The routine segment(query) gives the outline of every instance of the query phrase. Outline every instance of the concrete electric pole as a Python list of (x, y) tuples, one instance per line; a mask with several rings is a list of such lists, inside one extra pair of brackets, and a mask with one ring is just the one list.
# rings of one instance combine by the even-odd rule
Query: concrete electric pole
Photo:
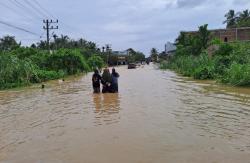
[(43, 20), (43, 23), (46, 25), (42, 27), (44, 28), (42, 29), (46, 30), (47, 36), (47, 40), (46, 44), (47, 42), (47, 47), (50, 52), (50, 30), (53, 30), (58, 29), (58, 26), (54, 27), (55, 26), (51, 26), (51, 24), (57, 24), (58, 22), (58, 20), (55, 21), (46, 19), (47, 20)]

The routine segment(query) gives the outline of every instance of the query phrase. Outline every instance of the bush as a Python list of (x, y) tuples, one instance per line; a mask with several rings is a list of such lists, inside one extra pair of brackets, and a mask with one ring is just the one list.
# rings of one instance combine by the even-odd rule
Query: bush
[(83, 72), (87, 72), (90, 71), (90, 67), (96, 66), (100, 68), (104, 66), (104, 60), (99, 56), (95, 55), (89, 58), (88, 63), (80, 50), (76, 49), (61, 49), (56, 51), (51, 54), (46, 51), (41, 50), (32, 48), (25, 48), (21, 47), (10, 51), (0, 52), (0, 89), (13, 88), (15, 87), (27, 85), (31, 83), (37, 83), (55, 79), (62, 78), (66, 75), (71, 75)]
[(198, 57), (194, 59), (195, 64), (196, 62), (196, 67), (194, 71), (193, 76), (196, 79), (203, 79), (201, 80), (208, 79), (214, 79), (215, 73), (214, 63), (212, 59), (209, 58), (207, 53), (204, 53)]
[(230, 44), (226, 43), (222, 43), (224, 44), (220, 44), (219, 51), (218, 49), (215, 53), (215, 55), (227, 56), (231, 54), (233, 50), (233, 48)]
[(100, 68), (99, 69), (103, 67), (105, 64), (103, 60), (100, 56), (94, 55), (88, 59), (88, 64), (89, 66), (92, 70), (96, 68)]
[(87, 63), (83, 57), (80, 53), (80, 51), (78, 50), (61, 49), (54, 53), (46, 56), (43, 65), (42, 65), (44, 69), (52, 71), (62, 71), (69, 75), (70, 75), (82, 72), (86, 72), (90, 70), (90, 69)]
[(166, 69), (170, 68), (169, 63), (168, 61), (164, 60), (163, 59), (160, 63), (160, 69)]
[(51, 80), (62, 78), (65, 76), (64, 72), (60, 71), (58, 72), (54, 71), (38, 70), (36, 75), (37, 77), (35, 80), (35, 82), (42, 82), (46, 81)]
[(239, 64), (234, 62), (231, 66), (227, 71), (223, 79), (222, 78), (222, 82), (231, 84), (235, 86), (250, 86), (250, 63), (248, 64), (243, 64), (245, 65)]
[(165, 61), (160, 64), (160, 68), (165, 69), (167, 68), (172, 69), (184, 75), (184, 76), (188, 76), (192, 77), (196, 79), (215, 79), (222, 82), (237, 86), (250, 86), (250, 43), (241, 43), (235, 42), (237, 43), (225, 44), (220, 44), (220, 47), (218, 51), (216, 51), (215, 55), (211, 58), (204, 52), (197, 56), (190, 55), (185, 53), (188, 51), (184, 51), (188, 48), (184, 48), (180, 45), (177, 50), (177, 54), (171, 59), (167, 62)]
[(19, 59), (15, 56), (7, 54), (3, 55), (0, 55), (0, 89), (8, 88), (12, 88), (17, 86), (26, 85), (30, 83), (30, 82), (33, 78), (36, 70), (36, 66), (29, 60), (21, 60)]

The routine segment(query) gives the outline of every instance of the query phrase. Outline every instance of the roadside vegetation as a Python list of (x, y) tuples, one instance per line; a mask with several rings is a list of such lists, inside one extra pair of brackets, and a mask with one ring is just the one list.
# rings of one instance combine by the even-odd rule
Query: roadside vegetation
[[(34, 83), (38, 83), (50, 80), (56, 79), (63, 78), (68, 75), (72, 75), (84, 72), (87, 72), (97, 67), (100, 68), (104, 66), (105, 64), (101, 54), (94, 43), (82, 40), (78, 41), (69, 41), (69, 39), (62, 41), (62, 40), (57, 43), (53, 42), (50, 46), (57, 46), (57, 50), (50, 51), (46, 50), (46, 46), (44, 46), (43, 42), (38, 43), (37, 46), (33, 45), (30, 47), (21, 47), (21, 44), (16, 42), (14, 37), (6, 36), (0, 40), (0, 89), (4, 89), (11, 88), (28, 85)], [(76, 44), (82, 42), (82, 44)]]
[[(35, 83), (39, 83), (51, 80), (63, 78), (67, 76), (91, 71), (96, 68), (100, 69), (107, 65), (114, 66), (118, 64), (118, 56), (112, 53), (112, 49), (109, 47), (104, 47), (100, 48), (93, 42), (87, 41), (83, 39), (75, 40), (71, 39), (67, 36), (63, 35), (59, 37), (55, 35), (49, 46), (50, 52), (45, 41), (41, 41), (37, 44), (33, 44), (29, 47), (25, 47), (21, 46), (21, 43), (18, 43), (13, 36), (6, 36), (0, 39), (0, 90), (29, 85)], [(128, 51), (129, 55), (125, 56), (127, 61), (132, 62), (137, 62), (145, 60), (145, 55), (130, 48)]]
[[(215, 38), (211, 40), (211, 35), (207, 28), (207, 24), (199, 27), (199, 32), (195, 35), (187, 35), (182, 32), (176, 41), (177, 49), (175, 55), (171, 58), (167, 60), (162, 60), (160, 64), (160, 69), (171, 69), (186, 76), (192, 77), (196, 79), (212, 79), (217, 81), (235, 86), (250, 86), (250, 42), (243, 42), (223, 43), (219, 40)], [(250, 14), (248, 10), (238, 14), (240, 16), (234, 22), (230, 21), (230, 16), (231, 11), (226, 15), (227, 19), (227, 27), (233, 27), (237, 24), (237, 27), (244, 26), (250, 21)], [(212, 54), (208, 54), (209, 52), (208, 47), (216, 47)], [(247, 22), (243, 22), (244, 19)], [(246, 17), (247, 13), (249, 15)]]

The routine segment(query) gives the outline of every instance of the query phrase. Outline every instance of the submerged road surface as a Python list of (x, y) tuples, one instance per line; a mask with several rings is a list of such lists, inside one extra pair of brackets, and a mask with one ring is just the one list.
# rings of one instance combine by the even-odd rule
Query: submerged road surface
[(124, 67), (116, 68), (120, 75), (120, 94), (92, 95), (91, 74), (73, 78), (69, 78), (63, 83), (56, 81), (46, 83), (46, 88), (42, 90), (36, 86), (14, 90), (0, 92), (0, 162), (7, 163), (161, 163), (172, 162), (209, 163), (235, 162), (250, 163), (250, 89), (244, 88), (234, 88), (218, 85), (211, 82), (205, 82), (193, 81), (187, 78), (181, 77), (170, 71), (161, 71), (152, 66), (146, 66), (133, 70), (128, 70)]

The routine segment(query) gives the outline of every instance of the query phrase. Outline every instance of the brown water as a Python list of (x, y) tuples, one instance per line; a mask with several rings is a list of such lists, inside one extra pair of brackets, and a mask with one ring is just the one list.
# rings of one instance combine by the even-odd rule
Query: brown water
[(42, 90), (37, 86), (15, 90), (0, 92), (0, 162), (15, 163), (115, 163), (147, 163), (188, 162), (192, 163), (201, 162), (233, 162), (250, 162), (250, 88), (234, 88), (217, 85), (212, 82), (200, 82), (181, 77), (169, 71), (160, 71), (151, 66), (146, 66), (135, 70), (128, 70), (124, 67), (118, 68), (120, 75), (120, 94), (93, 95), (91, 85), (91, 74), (79, 77), (69, 78), (63, 84), (56, 81), (46, 83), (46, 89)]

